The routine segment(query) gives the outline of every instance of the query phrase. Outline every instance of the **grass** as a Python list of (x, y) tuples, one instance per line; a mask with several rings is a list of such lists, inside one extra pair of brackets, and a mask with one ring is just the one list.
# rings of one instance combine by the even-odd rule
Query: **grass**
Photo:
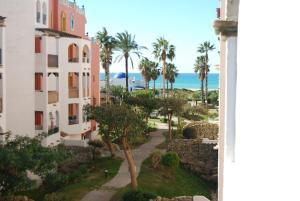
[[(209, 184), (206, 183), (200, 178), (189, 171), (181, 167), (176, 168), (172, 169), (162, 166), (156, 169), (152, 168), (151, 159), (149, 158), (143, 162), (140, 173), (138, 177), (138, 181), (139, 189), (146, 192), (150, 192), (162, 197), (166, 197), (169, 198), (186, 195), (202, 195), (210, 199), (210, 191)], [(121, 189), (112, 197), (111, 201), (120, 201), (124, 193), (130, 190), (130, 185), (126, 187)]]
[(149, 124), (156, 125), (156, 123), (161, 123), (160, 119), (158, 118), (149, 118), (148, 121)]
[[(100, 186), (108, 181), (117, 174), (123, 160), (119, 158), (115, 159), (107, 158), (102, 158), (97, 160), (91, 162), (91, 163), (87, 164), (88, 168), (88, 172), (82, 176), (80, 180), (76, 183), (67, 185), (63, 188), (56, 192), (59, 197), (64, 197), (68, 201), (80, 201), (83, 196), (89, 192)], [(42, 201), (45, 194), (41, 189), (36, 189), (22, 194), (28, 196), (36, 201)], [(105, 177), (104, 171), (106, 168), (109, 172), (108, 177)]]

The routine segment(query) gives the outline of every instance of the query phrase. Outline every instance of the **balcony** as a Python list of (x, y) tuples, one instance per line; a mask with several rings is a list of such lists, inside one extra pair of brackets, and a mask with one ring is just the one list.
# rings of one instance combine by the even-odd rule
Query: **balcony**
[(49, 53), (48, 58), (48, 67), (58, 68), (58, 55), (50, 55)]
[(69, 116), (69, 125), (72, 125), (79, 124), (79, 121), (78, 116)]
[(3, 111), (3, 99), (4, 98), (0, 97), (0, 113), (4, 112)]
[(69, 98), (79, 98), (79, 89), (77, 88), (69, 88)]
[(48, 104), (58, 103), (56, 102), (58, 102), (59, 94), (57, 91), (48, 91)]
[(89, 58), (87, 57), (83, 57), (82, 60), (83, 63), (89, 63)]
[(78, 63), (79, 62), (79, 58), (69, 58), (69, 62), (72, 63)]

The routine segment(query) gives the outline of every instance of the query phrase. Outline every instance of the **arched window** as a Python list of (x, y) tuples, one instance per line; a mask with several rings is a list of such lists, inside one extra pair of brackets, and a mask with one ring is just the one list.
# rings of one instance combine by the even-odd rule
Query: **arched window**
[(73, 15), (71, 15), (71, 21), (70, 19), (71, 24), (70, 22), (71, 27), (71, 30), (74, 31), (75, 25), (75, 20)]
[(37, 0), (36, 5), (36, 22), (39, 23), (41, 22), (41, 5), (40, 0)]
[(42, 10), (43, 12), (43, 19), (42, 17), (43, 21), (42, 19), (44, 25), (48, 24), (47, 23), (47, 7), (45, 2), (43, 2)]
[(61, 14), (61, 31), (66, 31), (66, 15), (63, 11)]
[(83, 48), (82, 57), (82, 62), (85, 63), (89, 63), (89, 49), (87, 45), (86, 44)]
[(77, 45), (73, 43), (74, 44), (71, 44), (68, 48), (68, 61), (71, 62), (79, 62), (79, 49)]

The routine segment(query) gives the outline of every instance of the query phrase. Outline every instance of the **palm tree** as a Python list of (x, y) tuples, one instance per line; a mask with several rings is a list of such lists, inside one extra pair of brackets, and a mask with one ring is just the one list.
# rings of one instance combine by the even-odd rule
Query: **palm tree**
[(175, 79), (178, 75), (178, 71), (177, 67), (173, 64), (172, 63), (168, 63), (167, 66), (166, 72), (166, 76), (167, 82), (170, 82), (171, 86), (171, 90), (173, 90), (173, 84), (175, 83)]
[(204, 94), (204, 87), (205, 71), (205, 60), (206, 62), (205, 56), (198, 56), (196, 60), (196, 62), (194, 66), (194, 69), (195, 73), (199, 73), (199, 78), (201, 81), (201, 95), (203, 105), (205, 103)]
[(153, 81), (153, 89), (155, 95), (155, 83), (157, 79), (160, 74), (160, 69), (158, 67), (158, 63), (154, 62), (150, 62), (152, 63), (151, 66), (151, 73), (150, 71), (151, 78)]
[(208, 77), (209, 67), (208, 63), (209, 59), (208, 56), (208, 52), (213, 51), (215, 48), (215, 46), (208, 41), (206, 41), (198, 47), (198, 52), (206, 54), (205, 55), (205, 79), (206, 85), (205, 83), (206, 88), (205, 93), (206, 107), (207, 105), (208, 88)]
[(104, 26), (102, 31), (97, 32), (97, 36), (96, 36), (99, 43), (100, 53), (100, 60), (102, 64), (102, 66), (105, 70), (105, 78), (106, 82), (105, 86), (106, 90), (106, 105), (109, 101), (110, 88), (109, 85), (109, 66), (112, 62), (112, 56), (114, 48), (115, 48), (116, 42), (115, 38), (109, 35), (105, 27)]
[(142, 58), (139, 64), (139, 70), (140, 70), (144, 80), (145, 85), (145, 89), (149, 89), (149, 82), (151, 79), (151, 62), (148, 58), (144, 57), (145, 58)]
[(128, 91), (128, 59), (130, 59), (132, 66), (133, 69), (133, 61), (131, 55), (133, 54), (137, 56), (139, 59), (142, 54), (142, 53), (139, 51), (143, 49), (147, 49), (147, 48), (143, 46), (139, 46), (135, 40), (135, 36), (133, 36), (129, 33), (126, 31), (122, 33), (117, 33), (116, 38), (117, 40), (116, 51), (120, 52), (121, 54), (117, 56), (115, 61), (116, 61), (120, 62), (124, 57), (125, 61), (125, 65), (126, 81), (126, 91)]
[(173, 60), (175, 56), (175, 47), (174, 45), (170, 45), (168, 41), (165, 38), (161, 37), (159, 38), (158, 38), (156, 42), (153, 43), (153, 47), (154, 49), (153, 53), (156, 59), (157, 59), (161, 62), (162, 60), (163, 66), (162, 70), (163, 80), (163, 97), (165, 97), (165, 85), (166, 65), (167, 59), (171, 61), (173, 61)]

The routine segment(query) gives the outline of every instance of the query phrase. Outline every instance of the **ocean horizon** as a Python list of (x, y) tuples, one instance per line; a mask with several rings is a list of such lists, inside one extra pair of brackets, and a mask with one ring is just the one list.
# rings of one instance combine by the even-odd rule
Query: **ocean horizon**
[[(198, 74), (194, 73), (179, 73), (178, 77), (175, 79), (174, 88), (181, 89), (199, 90), (201, 87), (201, 83), (198, 77), (199, 77)], [(209, 73), (208, 78), (208, 87), (210, 90), (214, 90), (219, 89), (219, 74), (217, 73)], [(136, 79), (134, 80), (141, 80), (143, 79), (141, 73), (129, 73), (129, 77), (132, 77)], [(159, 76), (155, 83), (155, 86), (157, 89), (162, 88), (162, 76)], [(104, 73), (100, 73), (100, 80), (104, 80), (105, 79), (105, 75)], [(150, 81), (149, 86), (151, 88), (153, 88), (153, 81)], [(113, 76), (118, 73), (110, 73), (110, 78), (113, 78)], [(169, 86), (170, 88), (170, 83)]]

